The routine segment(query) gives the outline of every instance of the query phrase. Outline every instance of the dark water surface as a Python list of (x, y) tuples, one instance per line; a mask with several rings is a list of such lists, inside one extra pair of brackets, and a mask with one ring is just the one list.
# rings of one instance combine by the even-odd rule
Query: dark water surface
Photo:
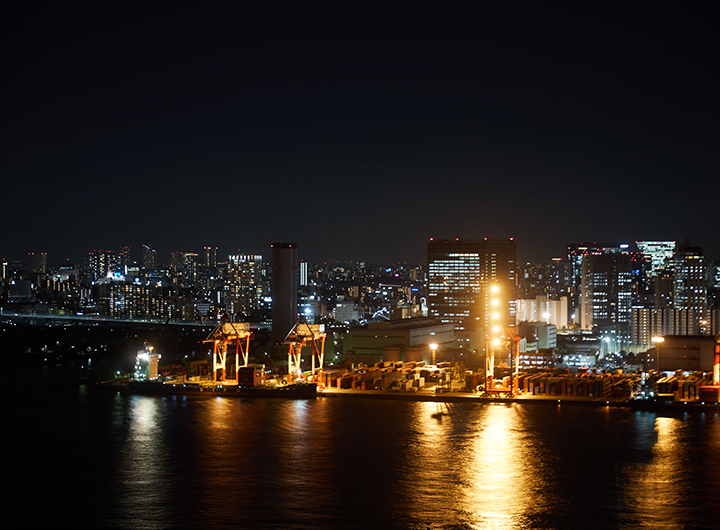
[(6, 399), (6, 477), (12, 493), (3, 495), (5, 527), (76, 528), (471, 528), (720, 528), (720, 416), (714, 413), (685, 413), (669, 416), (623, 409), (562, 405), (531, 405), (449, 404), (339, 397), (304, 400), (123, 396), (91, 389), (59, 387), (47, 392), (15, 393)]

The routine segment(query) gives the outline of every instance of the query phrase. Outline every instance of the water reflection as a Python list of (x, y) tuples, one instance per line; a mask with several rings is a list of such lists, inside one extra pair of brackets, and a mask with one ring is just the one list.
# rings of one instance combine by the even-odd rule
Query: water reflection
[(692, 417), (685, 413), (675, 417), (656, 417), (654, 421), (655, 440), (652, 449), (652, 457), (648, 463), (638, 463), (627, 465), (623, 475), (624, 480), (626, 503), (638, 527), (657, 528), (676, 528), (685, 526), (689, 515), (694, 511), (696, 502), (707, 497), (707, 489), (717, 482), (714, 476), (708, 482), (701, 471), (707, 467), (699, 464), (704, 462), (711, 470), (713, 462), (718, 463), (718, 437), (720, 433), (720, 425), (714, 420), (707, 426), (705, 415)]
[(172, 492), (165, 480), (167, 476), (166, 463), (169, 456), (165, 448), (166, 443), (161, 418), (162, 400), (138, 396), (129, 400), (129, 408), (125, 413), (125, 421), (129, 422), (127, 428), (127, 438), (122, 447), (118, 467), (120, 491), (116, 492), (119, 500), (116, 511), (108, 515), (109, 522), (120, 520), (137, 528), (165, 528), (162, 519), (163, 508), (168, 502)]
[[(25, 396), (10, 412), (12, 429), (20, 435), (21, 461), (41, 464), (11, 478), (16, 493), (11, 506), (36, 497), (38, 475), (49, 492), (44, 527), (57, 523), (78, 528), (408, 528), (610, 528), (663, 527), (716, 528), (719, 511), (717, 470), (720, 465), (720, 419), (716, 413), (679, 415), (673, 418), (613, 408), (541, 405), (441, 404), (392, 400), (328, 398), (308, 401), (125, 396), (74, 392)], [(31, 444), (53, 433), (59, 456), (49, 463), (38, 461)], [(9, 515), (26, 517), (35, 504)]]
[(417, 444), (409, 459), (407, 483), (414, 486), (409, 490), (420, 523), (440, 525), (469, 525), (474, 528), (527, 528), (545, 508), (548, 501), (554, 499), (554, 494), (545, 481), (542, 439), (525, 436), (528, 421), (532, 421), (521, 407), (501, 405), (465, 405), (418, 403), (415, 409), (415, 418)]
[(534, 500), (528, 480), (531, 475), (525, 469), (532, 466), (532, 458), (528, 446), (524, 445), (516, 434), (517, 411), (512, 407), (488, 406), (483, 417), (484, 427), (479, 430), (472, 443), (472, 450), (468, 456), (467, 469), (468, 476), (467, 487), (463, 489), (464, 496), (459, 500), (464, 507), (483, 528), (509, 528), (516, 527), (520, 517), (527, 512)]

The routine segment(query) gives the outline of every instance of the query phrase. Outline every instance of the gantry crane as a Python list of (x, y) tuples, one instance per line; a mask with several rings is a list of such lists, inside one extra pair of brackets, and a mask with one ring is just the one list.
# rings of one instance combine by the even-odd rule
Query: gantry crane
[[(226, 376), (227, 356), (228, 346), (234, 342), (235, 346), (235, 382), (239, 381), (237, 375), (239, 367), (248, 365), (249, 345), (250, 338), (252, 334), (249, 329), (249, 323), (232, 323), (223, 318), (220, 323), (203, 342), (208, 343), (213, 343), (213, 359), (212, 363), (213, 375), (213, 381), (217, 382), (217, 375), (218, 369), (222, 369), (221, 382), (226, 383)], [(240, 365), (240, 354), (243, 358), (243, 364)], [(245, 340), (244, 346), (243, 339)]]
[[(324, 325), (312, 324), (308, 324), (304, 319), (300, 319), (290, 331), (283, 342), (289, 344), (288, 357), (288, 370), (289, 384), (301, 377), (301, 369), (300, 365), (302, 348), (309, 343), (312, 349), (311, 355), (312, 359), (311, 377), (313, 382), (318, 382), (318, 379), (322, 380), (322, 374), (324, 359), (324, 347), (326, 335), (324, 331)], [(319, 377), (316, 371), (316, 356), (318, 361)], [(318, 348), (318, 341), (320, 341), (320, 345)]]

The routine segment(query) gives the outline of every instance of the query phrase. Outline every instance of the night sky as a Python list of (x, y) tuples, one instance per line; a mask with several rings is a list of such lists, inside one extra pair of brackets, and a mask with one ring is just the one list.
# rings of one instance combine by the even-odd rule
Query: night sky
[(270, 242), (296, 242), (302, 260), (361, 259), (367, 261), (423, 260), (428, 238), (516, 238), (520, 259), (541, 260), (564, 254), (568, 242), (688, 238), (712, 259), (719, 259), (720, 124), (719, 41), (712, 3), (552, 4), (538, 2), (471, 11), (437, 3), (429, 8), (371, 8), (364, 2), (321, 11), (298, 1), (292, 9), (275, 2), (268, 10), (226, 9), (205, 5), (100, 2), (78, 6), (15, 2), (0, 14), (2, 101), (0, 258), (20, 259), (29, 252), (48, 252), (51, 264), (65, 258), (80, 260), (92, 247), (116, 249), (129, 244), (137, 260), (142, 243), (153, 244), (165, 261), (171, 251), (201, 251), (204, 245), (218, 245), (220, 258), (236, 252), (269, 254)]

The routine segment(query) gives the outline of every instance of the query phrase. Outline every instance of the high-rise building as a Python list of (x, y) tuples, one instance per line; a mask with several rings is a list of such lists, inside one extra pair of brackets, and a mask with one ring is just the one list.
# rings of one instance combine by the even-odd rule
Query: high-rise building
[(673, 294), (674, 290), (674, 271), (671, 264), (670, 268), (658, 271), (654, 280), (655, 293), (654, 298), (654, 307), (657, 309), (661, 309), (674, 307), (674, 298)]
[(47, 253), (35, 253), (33, 252), (28, 255), (29, 260), (30, 272), (44, 274), (47, 272)]
[(250, 315), (258, 310), (262, 295), (262, 287), (261, 280), (263, 263), (261, 255), (242, 254), (229, 256), (226, 275), (225, 290), (225, 298), (226, 308), (233, 321), (237, 321), (237, 317), (241, 315)]
[(131, 264), (130, 260), (130, 256), (131, 246), (121, 246), (119, 252), (117, 253), (118, 259), (116, 272), (123, 274), (127, 274), (127, 269)]
[(701, 334), (707, 334), (710, 330), (707, 300), (707, 267), (702, 248), (690, 246), (689, 240), (683, 239), (679, 245), (673, 263), (674, 274), (673, 293), (673, 308), (678, 309), (690, 309), (694, 311), (695, 325)]
[(296, 324), (298, 316), (298, 272), (297, 245), (293, 243), (272, 243), (271, 248), (271, 264), (272, 268), (271, 275), (272, 317), (272, 340), (276, 343), (281, 342)]
[(650, 263), (650, 277), (656, 277), (659, 272), (668, 266), (675, 253), (676, 245), (676, 241), (637, 241), (636, 244), (638, 249)]
[(301, 260), (299, 264), (299, 286), (307, 286), (309, 282), (308, 273), (308, 262)]
[(204, 249), (205, 256), (204, 265), (210, 268), (217, 268), (217, 246), (205, 246)]
[(170, 257), (170, 266), (176, 273), (180, 272), (183, 266), (184, 258), (184, 253), (177, 251), (172, 251)]
[(625, 245), (591, 242), (593, 243), (572, 243), (568, 245), (568, 261), (570, 264), (570, 271), (571, 277), (569, 293), (570, 297), (571, 309), (573, 313), (580, 313), (581, 297), (582, 269), (582, 263), (585, 256), (592, 255), (611, 254), (620, 253), (629, 246)]
[(198, 274), (197, 273), (199, 255), (193, 251), (182, 253), (182, 264), (180, 268), (180, 279), (179, 284), (183, 287), (197, 287)]
[(87, 264), (88, 275), (91, 281), (95, 281), (102, 278), (106, 278), (113, 273), (123, 273), (123, 271), (121, 255), (111, 250), (93, 249), (88, 253)]
[(158, 264), (157, 259), (157, 254), (156, 250), (149, 245), (144, 244), (142, 247), (142, 264), (143, 268), (148, 269), (156, 268)]
[(581, 303), (580, 320), (582, 329), (590, 331), (597, 331), (601, 328), (619, 325), (629, 328), (632, 299), (633, 257), (629, 254), (607, 253), (609, 254), (589, 254), (584, 256), (582, 260)]
[[(505, 327), (514, 327), (516, 318), (516, 242), (512, 239), (454, 240), (431, 240), (428, 244), (428, 301), (429, 315), (445, 323), (452, 323), (463, 337), (466, 330), (471, 333), (477, 330), (480, 337), (487, 330), (493, 313), (498, 313), (498, 323)], [(491, 307), (491, 286), (499, 287), (496, 298), (499, 302), (499, 306)], [(483, 344), (481, 340), (475, 344)]]

